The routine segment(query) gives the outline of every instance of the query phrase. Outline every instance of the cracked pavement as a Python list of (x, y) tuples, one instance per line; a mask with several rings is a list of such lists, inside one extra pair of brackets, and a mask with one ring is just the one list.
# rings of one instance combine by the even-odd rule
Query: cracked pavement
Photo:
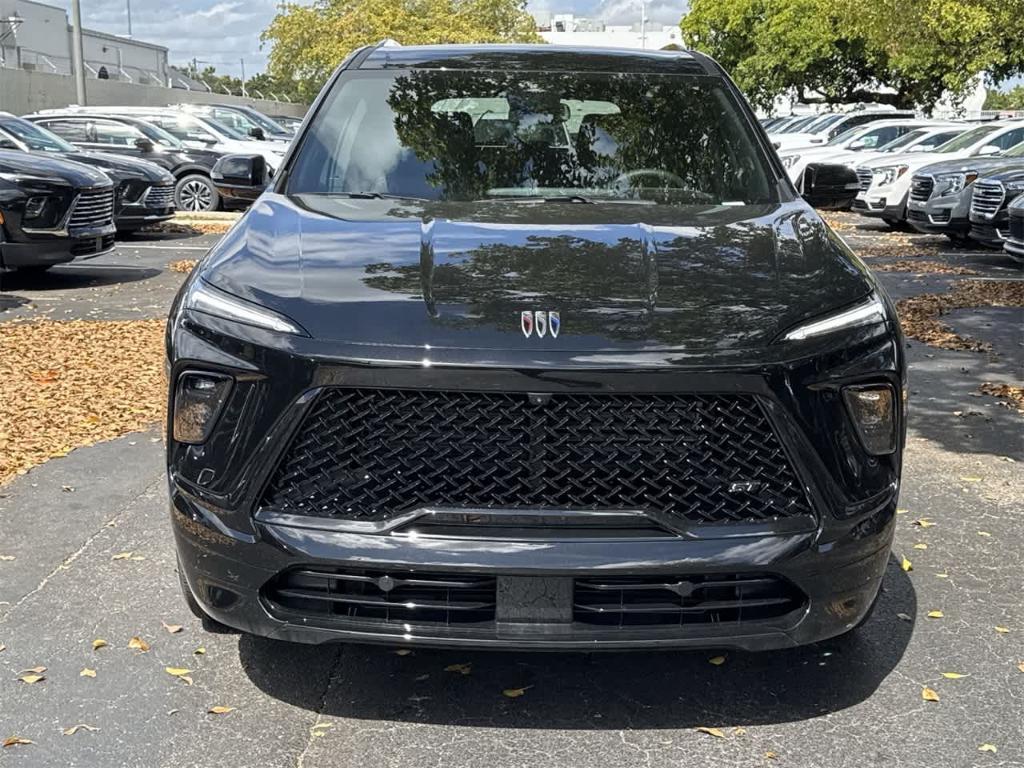
[[(797, 766), (809, 768), (1024, 766), (1024, 583), (1019, 529), (1024, 511), (1024, 417), (995, 398), (976, 394), (983, 381), (1020, 383), (1024, 344), (1020, 309), (960, 310), (946, 318), (956, 330), (994, 343), (993, 354), (943, 351), (911, 340), (911, 421), (896, 541), (880, 604), (860, 635), (805, 648), (764, 654), (727, 653), (724, 665), (709, 664), (714, 652), (551, 654), (420, 651), (400, 655), (384, 647), (293, 645), (229, 633), (207, 633), (189, 613), (179, 593), (166, 503), (159, 428), (76, 450), (0, 487), (0, 558), (0, 594), (0, 731), (0, 740), (17, 735), (35, 743), (0, 749), (0, 766), (433, 766), (563, 768), (614, 766)], [(172, 259), (198, 257), (217, 238), (133, 238), (116, 255), (63, 268), (41, 277), (1, 276), (0, 323), (19, 317), (126, 319), (160, 316), (184, 276), (165, 270)], [(940, 259), (976, 269), (987, 279), (1021, 279), (1021, 271), (995, 252), (947, 251)], [(892, 272), (880, 274), (894, 298), (943, 289), (959, 277)], [(45, 681), (29, 685), (16, 680), (23, 669), (45, 665)], [(884, 235), (863, 226), (842, 235), (856, 245)], [(189, 669), (193, 686), (166, 672), (166, 667)], [(78, 723), (100, 729), (64, 736), (61, 731)], [(145, 653), (126, 647), (134, 635), (151, 645)], [(939, 703), (921, 700), (924, 685), (939, 693)], [(450, 664), (469, 664), (470, 675), (444, 671)], [(695, 730), (701, 726), (722, 728), (724, 739)], [(227, 715), (206, 714), (211, 706), (234, 707)], [(518, 699), (503, 696), (506, 688), (526, 688)], [(898, 566), (904, 555), (914, 563), (908, 574)], [(185, 627), (172, 635), (161, 623)]]

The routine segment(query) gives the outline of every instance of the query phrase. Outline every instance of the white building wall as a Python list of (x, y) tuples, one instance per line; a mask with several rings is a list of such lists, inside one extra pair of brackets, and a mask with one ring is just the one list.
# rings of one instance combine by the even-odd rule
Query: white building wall
[[(637, 24), (636, 27), (622, 26), (607, 26), (601, 31), (540, 31), (539, 33), (546, 42), (554, 44), (605, 47), (661, 49), (669, 45), (682, 46), (680, 27), (665, 25), (653, 30), (649, 25), (645, 36), (639, 29)], [(553, 18), (557, 22), (557, 16)]]

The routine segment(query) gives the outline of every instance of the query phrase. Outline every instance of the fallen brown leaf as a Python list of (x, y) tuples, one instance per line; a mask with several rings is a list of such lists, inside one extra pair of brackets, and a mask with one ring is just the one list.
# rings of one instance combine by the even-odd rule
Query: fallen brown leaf
[(704, 726), (695, 728), (698, 731), (713, 736), (717, 738), (725, 738), (724, 732), (720, 729), (716, 727), (702, 727)]
[(458, 673), (464, 675), (471, 675), (471, 663), (467, 663), (465, 664), (452, 664), (445, 667), (443, 671)]
[(193, 652), (194, 655), (205, 655), (206, 651), (205, 647), (199, 646), (201, 647), (196, 648)]
[(901, 567), (903, 571), (908, 572), (912, 571), (913, 567), (911, 561), (903, 555), (901, 562)]
[(978, 751), (991, 753), (995, 753), (998, 751), (996, 746), (992, 744), (986, 743), (978, 746)]
[(100, 730), (100, 728), (85, 724), (78, 724), (63, 730), (63, 735), (67, 736), (71, 736), (81, 730), (92, 732)]
[(944, 672), (940, 674), (947, 679), (961, 679), (969, 676), (969, 675), (953, 672)]
[(35, 743), (31, 740), (16, 736), (12, 736), (5, 739), (2, 743), (2, 747), (6, 748), (19, 745), (27, 745)]
[(95, 639), (92, 643), (93, 650), (97, 650), (104, 647), (108, 645), (107, 641), (100, 639)]
[(192, 259), (184, 259), (170, 262), (168, 265), (168, 270), (175, 272), (186, 274), (190, 273), (198, 264), (198, 260)]
[(931, 702), (939, 702), (939, 697), (938, 693), (934, 690), (928, 687), (923, 687), (921, 695), (923, 700)]
[(913, 548), (919, 550), (927, 550), (928, 546), (926, 543), (918, 543), (913, 545)]
[(142, 652), (148, 652), (150, 649), (150, 645), (139, 636), (133, 636), (128, 643), (128, 648), (141, 651)]
[(927, 617), (930, 618), (937, 619), (944, 618), (944, 613), (940, 610), (932, 610), (927, 613)]
[(1024, 284), (1019, 281), (997, 281), (966, 280), (957, 283), (950, 291), (942, 294), (923, 294), (896, 302), (902, 328), (907, 336), (939, 348), (980, 352), (992, 350), (989, 343), (959, 336), (937, 318), (955, 309), (990, 306), (1017, 307), (1024, 306)]
[(926, 528), (931, 527), (936, 524), (928, 518), (921, 518), (913, 521), (912, 525), (922, 528)]
[(1007, 627), (1001, 626), (997, 626), (994, 628), (997, 633), (1005, 634), (1010, 632), (1010, 629)]
[(5, 562), (9, 562), (13, 561), (17, 558), (16, 557), (12, 555), (0, 555), (0, 561)]
[(726, 656), (715, 656), (708, 659), (708, 662), (713, 665), (718, 666), (723, 665), (726, 660)]
[(999, 398), (1008, 399), (1019, 412), (1024, 413), (1024, 387), (1001, 383), (983, 383), (978, 390), (982, 393)]
[(219, 715), (226, 714), (232, 712), (236, 708), (227, 706), (213, 706), (208, 709), (208, 714), (214, 714)]
[(97, 673), (94, 669), (88, 668), (83, 668), (80, 672), (80, 676), (84, 677), (95, 678)]
[(168, 624), (162, 621), (161, 623), (163, 628), (169, 633), (172, 634), (180, 633), (184, 627), (181, 625), (172, 624)]
[(34, 684), (42, 681), (46, 679), (44, 675), (38, 674), (26, 674), (18, 677), (18, 681), (19, 680), (27, 684)]
[(508, 698), (517, 698), (523, 696), (528, 688), (532, 686), (525, 686), (527, 687), (515, 688), (507, 688), (502, 691), (503, 695)]

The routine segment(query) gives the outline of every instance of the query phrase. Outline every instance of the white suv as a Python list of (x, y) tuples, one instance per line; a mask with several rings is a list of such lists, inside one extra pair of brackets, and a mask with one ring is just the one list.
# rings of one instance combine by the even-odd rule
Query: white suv
[(938, 147), (934, 152), (907, 153), (857, 166), (856, 171), (860, 180), (860, 190), (853, 206), (853, 210), (866, 216), (882, 219), (892, 226), (906, 220), (908, 196), (913, 175), (920, 168), (943, 161), (983, 156), (996, 156), (1024, 141), (1024, 119), (983, 124)]

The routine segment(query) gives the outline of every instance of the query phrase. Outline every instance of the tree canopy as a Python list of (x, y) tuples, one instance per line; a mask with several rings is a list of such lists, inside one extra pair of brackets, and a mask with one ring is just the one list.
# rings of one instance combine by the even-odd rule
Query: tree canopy
[(347, 54), (360, 46), (391, 38), (404, 44), (510, 42), (540, 42), (534, 21), (526, 11), (526, 0), (317, 0), (311, 5), (286, 4), (262, 35), (262, 41), (271, 44), (268, 72), (276, 80), (297, 82), (300, 97), (311, 100)]
[[(887, 101), (897, 106), (931, 109), (946, 92), (962, 98), (982, 71), (995, 81), (1024, 70), (1024, 13), (1003, 0), (807, 0), (692, 0), (690, 13), (680, 22), (686, 44), (714, 56), (735, 78), (752, 102), (769, 109), (775, 96), (793, 89), (801, 99), (816, 91), (828, 102)], [(877, 96), (878, 87), (892, 88), (893, 93)]]

